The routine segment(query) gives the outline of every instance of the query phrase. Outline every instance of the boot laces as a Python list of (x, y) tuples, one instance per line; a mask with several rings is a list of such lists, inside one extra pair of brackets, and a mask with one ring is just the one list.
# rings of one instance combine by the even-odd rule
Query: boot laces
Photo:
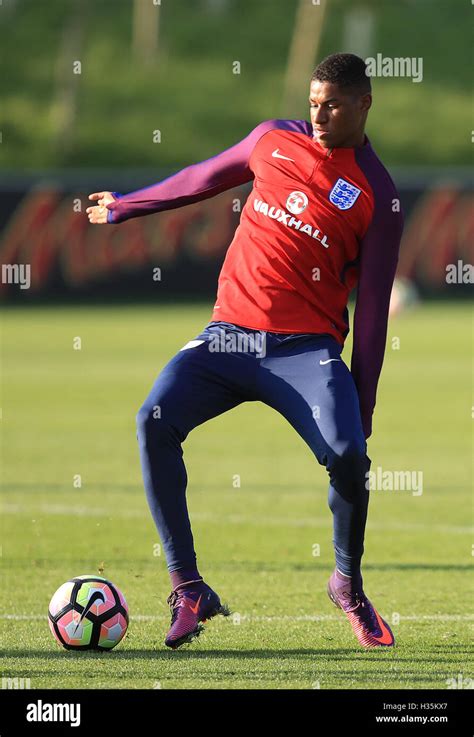
[(178, 590), (173, 590), (167, 599), (167, 604), (169, 604), (171, 612), (171, 625), (174, 623), (178, 615), (180, 601), (183, 597), (183, 592), (177, 591)]
[(354, 612), (358, 609), (357, 614), (361, 615), (365, 624), (368, 620), (372, 629), (377, 627), (378, 623), (374, 608), (372, 606), (364, 593), (355, 591), (354, 593), (346, 592), (343, 593), (343, 597), (350, 601), (350, 607), (345, 611)]

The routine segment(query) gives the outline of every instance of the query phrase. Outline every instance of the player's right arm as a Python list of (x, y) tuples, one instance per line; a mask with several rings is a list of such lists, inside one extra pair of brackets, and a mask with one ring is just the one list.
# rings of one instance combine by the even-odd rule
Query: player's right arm
[(99, 204), (86, 209), (91, 223), (119, 223), (131, 218), (180, 207), (212, 197), (224, 191), (251, 181), (254, 175), (249, 166), (250, 157), (256, 143), (263, 134), (275, 127), (276, 121), (270, 120), (260, 124), (243, 140), (218, 155), (199, 163), (186, 167), (175, 174), (157, 183), (139, 190), (123, 195), (113, 192), (100, 192), (89, 195), (89, 199), (95, 200)]

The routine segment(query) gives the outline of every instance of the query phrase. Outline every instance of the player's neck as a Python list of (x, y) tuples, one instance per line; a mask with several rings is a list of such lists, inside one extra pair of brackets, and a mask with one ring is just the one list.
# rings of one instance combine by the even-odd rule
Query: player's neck
[(361, 148), (365, 146), (367, 141), (366, 136), (363, 129), (361, 132), (346, 141), (340, 146), (337, 148)]
[(313, 141), (317, 144), (324, 150), (331, 152), (338, 149), (344, 149), (363, 148), (368, 144), (368, 140), (365, 132), (362, 132), (360, 136), (354, 137), (345, 141), (337, 146), (324, 146), (313, 136)]

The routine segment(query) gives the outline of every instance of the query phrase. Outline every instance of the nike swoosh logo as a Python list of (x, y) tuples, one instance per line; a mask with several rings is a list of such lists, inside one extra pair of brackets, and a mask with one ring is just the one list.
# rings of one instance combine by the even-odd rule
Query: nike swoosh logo
[(202, 344), (206, 341), (202, 340), (191, 340), (179, 350), (181, 351), (186, 350), (192, 348), (193, 348)]
[(202, 597), (202, 593), (194, 606), (190, 606), (192, 605), (188, 604), (189, 609), (195, 614), (197, 614), (199, 607), (200, 602)]
[(97, 591), (92, 594), (92, 595), (86, 605), (75, 628), (77, 631), (77, 629), (88, 612), (93, 604), (100, 599), (105, 604), (105, 597), (103, 592)]
[(321, 360), (319, 361), (320, 365), (325, 365), (330, 362), (333, 361), (341, 361), (341, 359), (337, 359), (331, 358), (332, 359), (323, 360), (325, 361)]
[(272, 153), (272, 157), (278, 158), (294, 162), (296, 161), (292, 159), (283, 155), (279, 154), (279, 150), (278, 148)]
[(382, 632), (382, 636), (378, 637), (372, 635), (376, 641), (382, 644), (391, 644), (393, 639), (391, 634), (383, 622), (378, 612), (374, 609), (378, 623)]

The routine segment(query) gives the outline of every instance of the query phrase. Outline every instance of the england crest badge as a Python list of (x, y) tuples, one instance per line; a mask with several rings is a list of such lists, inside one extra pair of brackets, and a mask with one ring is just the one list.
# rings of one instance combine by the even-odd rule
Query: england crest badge
[(356, 201), (361, 191), (361, 190), (341, 178), (339, 178), (333, 187), (329, 195), (329, 200), (337, 207), (342, 210), (350, 209)]

